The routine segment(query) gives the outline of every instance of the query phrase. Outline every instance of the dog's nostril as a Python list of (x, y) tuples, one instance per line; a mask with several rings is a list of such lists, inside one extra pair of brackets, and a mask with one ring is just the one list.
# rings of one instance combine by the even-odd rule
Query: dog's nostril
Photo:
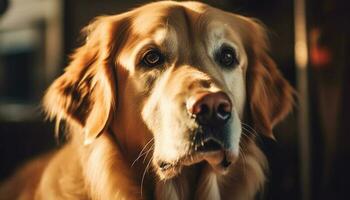
[(199, 106), (201, 107), (200, 108), (198, 113), (196, 114), (199, 115), (206, 115), (210, 113), (210, 108), (207, 106), (209, 105), (203, 104)]
[(225, 121), (229, 119), (231, 115), (231, 113), (228, 105), (224, 104), (220, 104), (217, 109), (216, 116), (221, 120)]
[(198, 97), (194, 98), (193, 104), (189, 106), (189, 111), (192, 117), (196, 118), (197, 122), (201, 125), (205, 126), (218, 127), (224, 125), (228, 120), (231, 116), (231, 112), (232, 106), (230, 101), (228, 97), (225, 93), (221, 92), (217, 92), (215, 93), (210, 93), (200, 94)]

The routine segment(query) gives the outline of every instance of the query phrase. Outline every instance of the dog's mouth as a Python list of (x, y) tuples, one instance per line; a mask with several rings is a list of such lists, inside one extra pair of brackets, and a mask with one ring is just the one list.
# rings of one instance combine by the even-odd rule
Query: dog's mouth
[(233, 150), (225, 148), (223, 143), (214, 137), (210, 137), (203, 141), (190, 153), (180, 158), (174, 162), (161, 161), (161, 160), (157, 161), (157, 165), (159, 174), (162, 179), (168, 179), (173, 177), (177, 175), (181, 172), (182, 168), (186, 166), (190, 166), (194, 165), (198, 163), (205, 162), (209, 164), (216, 173), (223, 174), (227, 173), (228, 169), (236, 160), (238, 156)]

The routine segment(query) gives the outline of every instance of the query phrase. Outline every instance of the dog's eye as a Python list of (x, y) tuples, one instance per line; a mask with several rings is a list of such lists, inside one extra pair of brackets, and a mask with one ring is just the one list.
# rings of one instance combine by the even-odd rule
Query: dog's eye
[(152, 67), (157, 66), (164, 63), (164, 57), (159, 50), (155, 49), (152, 49), (145, 52), (142, 58), (142, 62), (145, 66)]
[(216, 60), (221, 66), (226, 67), (233, 67), (239, 64), (237, 57), (236, 51), (231, 47), (225, 46), (223, 46), (217, 53), (215, 57), (216, 57)]

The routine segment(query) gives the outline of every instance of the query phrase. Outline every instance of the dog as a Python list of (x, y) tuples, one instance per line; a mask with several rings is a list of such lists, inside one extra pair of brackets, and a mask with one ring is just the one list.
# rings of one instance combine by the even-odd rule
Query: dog
[(57, 151), (51, 152), (28, 163), (2, 185), (0, 192), (1, 199), (53, 199), (134, 200), (138, 199), (177, 200), (195, 199), (208, 200), (239, 200), (254, 199), (258, 191), (262, 191), (268, 166), (266, 158), (255, 142), (261, 135), (273, 138), (272, 128), (289, 113), (293, 104), (293, 89), (283, 77), (268, 54), (268, 44), (265, 28), (257, 20), (223, 11), (198, 2), (184, 2), (162, 1), (145, 5), (122, 14), (98, 17), (82, 31), (86, 34), (86, 42), (76, 50), (69, 65), (63, 74), (52, 83), (43, 99), (43, 106), (49, 118), (56, 120), (57, 127), (65, 121), (67, 132), (67, 143)]

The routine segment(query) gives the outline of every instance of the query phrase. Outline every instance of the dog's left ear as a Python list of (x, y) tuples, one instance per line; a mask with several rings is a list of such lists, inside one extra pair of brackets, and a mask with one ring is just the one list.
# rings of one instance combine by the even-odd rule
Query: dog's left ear
[(248, 24), (248, 29), (250, 36), (248, 40), (249, 45), (248, 54), (249, 64), (247, 70), (247, 87), (248, 107), (251, 123), (256, 131), (270, 138), (274, 138), (272, 130), (274, 126), (280, 121), (291, 111), (294, 101), (294, 90), (290, 85), (283, 77), (277, 68), (276, 64), (270, 57), (267, 52), (267, 39), (265, 31), (262, 25), (256, 21), (250, 19), (246, 19)]
[(44, 107), (48, 115), (51, 119), (56, 118), (58, 124), (61, 120), (65, 120), (68, 125), (75, 126), (77, 125), (81, 127), (84, 133), (84, 143), (87, 144), (92, 142), (106, 127), (110, 118), (115, 99), (116, 89), (115, 67), (114, 59), (115, 47), (117, 38), (116, 29), (117, 25), (115, 21), (105, 17), (100, 17), (84, 29), (87, 35), (86, 43), (82, 47), (78, 48), (73, 56), (69, 66), (65, 69), (65, 73), (55, 80), (53, 84), (48, 89), (43, 101)]

